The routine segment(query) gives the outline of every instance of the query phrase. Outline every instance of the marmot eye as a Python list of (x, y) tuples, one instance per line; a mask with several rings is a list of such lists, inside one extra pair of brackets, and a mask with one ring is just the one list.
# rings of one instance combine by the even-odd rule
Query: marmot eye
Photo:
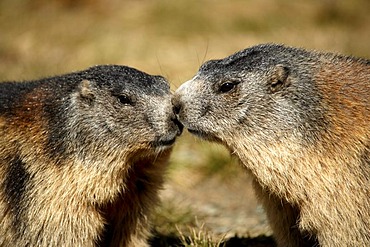
[(225, 93), (231, 91), (233, 88), (234, 90), (234, 88), (236, 84), (231, 82), (227, 82), (221, 85), (219, 90), (221, 91), (219, 92)]
[(131, 98), (125, 95), (115, 95), (120, 102), (121, 104), (132, 105), (133, 102), (132, 102)]

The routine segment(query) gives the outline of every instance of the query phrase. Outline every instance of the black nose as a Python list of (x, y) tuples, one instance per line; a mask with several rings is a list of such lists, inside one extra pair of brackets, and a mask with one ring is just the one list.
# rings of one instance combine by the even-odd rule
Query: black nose
[(179, 105), (174, 105), (173, 107), (173, 111), (175, 115), (178, 115), (179, 114), (181, 110), (181, 106)]
[(172, 102), (174, 116), (172, 120), (178, 127), (179, 131), (179, 135), (181, 135), (182, 132), (184, 127), (182, 123), (179, 121), (178, 116), (180, 113), (182, 106), (181, 108), (181, 104), (177, 97), (173, 97), (171, 102)]
[(173, 98), (172, 99), (173, 111), (175, 115), (179, 115), (182, 107), (181, 102), (177, 99), (179, 98), (175, 97)]
[(184, 126), (183, 125), (177, 118), (178, 117), (175, 117), (171, 119), (175, 124), (178, 128), (177, 135), (180, 136), (182, 134)]

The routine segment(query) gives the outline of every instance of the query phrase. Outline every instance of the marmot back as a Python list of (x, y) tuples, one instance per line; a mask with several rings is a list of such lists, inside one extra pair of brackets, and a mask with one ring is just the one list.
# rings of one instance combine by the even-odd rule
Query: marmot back
[(245, 167), (253, 174), (256, 192), (264, 206), (279, 246), (312, 246), (318, 243), (322, 246), (370, 246), (370, 65), (369, 60), (327, 53), (316, 52), (273, 44), (267, 44), (249, 48), (234, 54), (224, 59), (209, 61), (202, 65), (195, 77), (181, 86), (175, 93), (173, 103), (180, 120), (191, 132), (205, 139), (222, 143), (238, 156)]
[(114, 65), (105, 65), (90, 68), (79, 72), (27, 82), (0, 82), (0, 246), (145, 246), (148, 233), (148, 224), (147, 219), (151, 209), (158, 200), (157, 192), (161, 187), (166, 166), (176, 136), (180, 134), (181, 130), (172, 111), (170, 89), (165, 79), (159, 76), (153, 76), (129, 67)]

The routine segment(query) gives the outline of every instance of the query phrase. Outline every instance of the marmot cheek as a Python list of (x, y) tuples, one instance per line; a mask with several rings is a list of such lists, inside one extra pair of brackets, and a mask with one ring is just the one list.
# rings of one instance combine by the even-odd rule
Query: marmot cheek
[[(153, 86), (153, 76), (126, 66), (110, 65), (100, 65), (86, 70), (33, 81), (0, 83), (0, 209), (0, 246), (131, 246), (137, 243), (144, 247), (150, 229), (148, 220), (154, 205), (159, 201), (158, 191), (162, 186), (171, 149), (166, 147), (172, 145), (178, 133), (179, 127), (171, 120), (172, 106), (166, 92), (168, 85)], [(152, 119), (146, 121), (145, 116), (149, 114), (159, 122), (151, 126)], [(150, 144), (155, 139), (164, 149), (153, 148)], [(120, 93), (112, 100), (113, 91)], [(131, 93), (122, 97), (125, 90)]]
[[(189, 112), (198, 114), (195, 105), (184, 103), (185, 107), (193, 107), (186, 112), (187, 120), (193, 120), (189, 128), (191, 132), (205, 139), (217, 136), (218, 140), (225, 142), (229, 149), (236, 155), (254, 178), (257, 195), (265, 208), (278, 246), (370, 246), (370, 215), (369, 182), (370, 172), (369, 153), (370, 133), (368, 100), (370, 96), (369, 84), (370, 72), (370, 60), (328, 53), (324, 53), (273, 44), (265, 44), (245, 49), (226, 58), (207, 62), (202, 65), (198, 73), (214, 84), (218, 82), (213, 75), (237, 75), (250, 83), (243, 93), (246, 100), (238, 102), (249, 107), (239, 111), (244, 111), (245, 115), (238, 114), (236, 109), (227, 104), (222, 110), (218, 98), (211, 95), (203, 100), (211, 100), (212, 113), (203, 114), (202, 120), (207, 119), (197, 124)], [(190, 102), (192, 98), (198, 100), (194, 95), (194, 91), (186, 90), (185, 97)], [(225, 85), (220, 92), (232, 92), (230, 85)], [(227, 111), (233, 112), (230, 116)], [(231, 94), (223, 96), (228, 98)]]

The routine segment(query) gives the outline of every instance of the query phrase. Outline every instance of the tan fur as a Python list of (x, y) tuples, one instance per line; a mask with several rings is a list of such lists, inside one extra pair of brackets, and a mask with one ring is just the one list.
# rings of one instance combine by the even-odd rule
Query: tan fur
[[(147, 75), (142, 72), (123, 66), (98, 66), (88, 70), (46, 80), (35, 86), (24, 82), (31, 89), (19, 98), (14, 97), (11, 104), (7, 103), (8, 95), (0, 95), (0, 101), (6, 106), (0, 113), (0, 246), (146, 246), (150, 228), (149, 218), (151, 210), (158, 201), (158, 191), (161, 187), (171, 151), (172, 141), (181, 131), (174, 120), (170, 100), (170, 93), (168, 84), (163, 78)], [(116, 95), (122, 94), (129, 90), (130, 96), (135, 98), (135, 104), (120, 103)], [(60, 130), (67, 130), (54, 142), (50, 141)], [(61, 118), (56, 121), (58, 125), (55, 129), (51, 123), (53, 118)], [(114, 92), (108, 81), (113, 80), (115, 84)], [(129, 82), (125, 81), (126, 72), (131, 77)], [(14, 83), (11, 88), (20, 87), (21, 83)], [(129, 83), (138, 84), (132, 89)], [(73, 86), (72, 92), (64, 89)], [(49, 111), (54, 111), (55, 115), (50, 115)], [(105, 82), (100, 78), (109, 78)], [(4, 90), (11, 90), (5, 85)], [(147, 85), (154, 85), (146, 90)], [(82, 142), (79, 138), (85, 138)]]
[[(182, 85), (175, 93), (174, 104), (180, 120), (192, 132), (206, 139), (222, 143), (238, 156), (242, 163), (254, 177), (254, 188), (265, 209), (275, 236), (278, 246), (370, 246), (370, 61), (366, 60), (325, 53), (314, 52), (278, 45), (270, 44), (253, 47), (235, 54), (222, 60), (211, 61), (203, 65), (194, 79)], [(229, 85), (221, 87), (227, 83), (235, 83), (231, 90)]]

